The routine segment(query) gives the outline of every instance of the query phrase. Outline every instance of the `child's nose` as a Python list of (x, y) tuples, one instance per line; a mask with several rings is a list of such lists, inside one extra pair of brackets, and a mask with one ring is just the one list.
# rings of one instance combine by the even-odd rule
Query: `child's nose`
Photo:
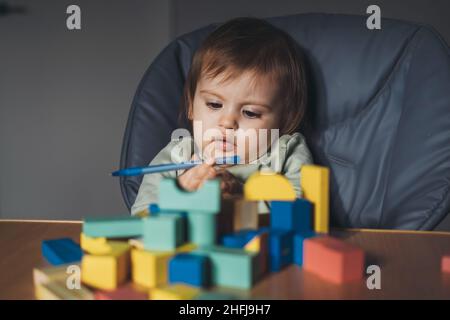
[(238, 125), (237, 118), (234, 114), (227, 113), (227, 114), (222, 115), (219, 121), (219, 126), (223, 127), (225, 129), (238, 129)]

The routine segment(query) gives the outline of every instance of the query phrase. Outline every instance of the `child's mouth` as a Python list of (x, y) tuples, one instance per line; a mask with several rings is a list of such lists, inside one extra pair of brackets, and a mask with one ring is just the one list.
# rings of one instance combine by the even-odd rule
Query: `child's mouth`
[(220, 139), (222, 140), (215, 140), (215, 148), (224, 152), (234, 151), (235, 149), (235, 144), (225, 139)]

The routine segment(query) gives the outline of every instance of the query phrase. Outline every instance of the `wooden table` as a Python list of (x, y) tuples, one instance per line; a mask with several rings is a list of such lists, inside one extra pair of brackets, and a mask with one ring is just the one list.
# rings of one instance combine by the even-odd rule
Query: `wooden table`
[[(450, 233), (416, 232), (369, 230), (333, 230), (332, 235), (365, 249), (367, 265), (376, 264), (381, 267), (381, 290), (368, 290), (365, 281), (339, 286), (326, 282), (294, 265), (288, 267), (278, 273), (270, 274), (256, 284), (251, 291), (232, 290), (220, 288), (219, 291), (234, 293), (242, 297), (249, 297), (276, 299), (450, 299), (450, 275), (441, 273), (440, 260), (442, 255), (450, 252)], [(17, 221), (0, 220), (0, 299), (34, 299), (32, 268), (44, 265), (40, 247), (42, 240), (66, 237), (70, 237), (78, 241), (81, 228), (81, 222)]]

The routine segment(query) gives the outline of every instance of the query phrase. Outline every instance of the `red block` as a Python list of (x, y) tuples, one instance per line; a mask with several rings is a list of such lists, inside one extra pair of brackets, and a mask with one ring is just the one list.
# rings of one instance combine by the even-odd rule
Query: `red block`
[(441, 266), (442, 272), (446, 272), (450, 273), (450, 254), (448, 254), (443, 256), (441, 262)]
[(359, 248), (344, 242), (338, 239), (327, 236), (311, 238), (304, 240), (304, 257), (303, 268), (307, 271), (314, 273), (325, 280), (338, 284), (352, 281), (361, 280), (363, 276), (364, 266), (364, 252)]
[(95, 292), (95, 299), (98, 300), (148, 300), (148, 293), (140, 292), (134, 289), (132, 285), (128, 284), (121, 287), (113, 291), (99, 291)]

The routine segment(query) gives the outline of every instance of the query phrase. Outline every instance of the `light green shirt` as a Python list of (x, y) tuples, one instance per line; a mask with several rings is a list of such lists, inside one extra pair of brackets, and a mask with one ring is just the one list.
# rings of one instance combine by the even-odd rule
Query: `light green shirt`
[[(296, 193), (297, 197), (301, 197), (302, 193), (300, 185), (300, 169), (305, 164), (313, 164), (312, 156), (306, 144), (304, 136), (300, 133), (293, 133), (295, 134), (281, 136), (268, 152), (264, 156), (267, 161), (261, 164), (260, 158), (249, 164), (237, 165), (226, 168), (230, 173), (243, 182), (247, 180), (250, 175), (257, 171), (267, 168), (284, 175), (291, 183)], [(143, 179), (134, 204), (131, 209), (131, 214), (133, 215), (148, 208), (148, 205), (152, 203), (158, 203), (158, 189), (161, 178), (175, 178), (184, 172), (183, 170), (144, 175)], [(178, 163), (191, 160), (192, 155), (194, 151), (194, 142), (192, 137), (185, 137), (180, 140), (173, 140), (164, 148), (163, 148), (151, 162), (150, 165), (169, 163), (173, 162)], [(259, 206), (259, 213), (267, 213), (268, 209), (262, 201)], [(179, 148), (174, 153), (173, 148)], [(276, 156), (276, 150), (279, 150), (277, 158)]]

